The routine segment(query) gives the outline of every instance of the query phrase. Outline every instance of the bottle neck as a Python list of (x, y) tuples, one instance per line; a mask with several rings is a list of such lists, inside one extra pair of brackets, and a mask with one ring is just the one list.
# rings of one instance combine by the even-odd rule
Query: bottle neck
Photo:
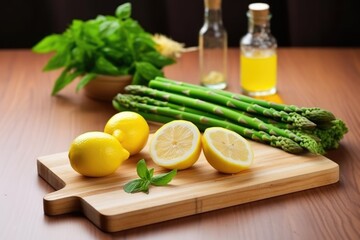
[(205, 11), (204, 14), (204, 23), (210, 25), (214, 25), (219, 24), (217, 25), (222, 25), (222, 17), (221, 4), (221, 0), (204, 0)]
[(248, 32), (251, 33), (255, 34), (258, 33), (266, 33), (270, 34), (271, 32), (270, 25), (270, 21), (271, 15), (267, 16), (267, 18), (260, 21), (258, 20), (260, 19), (254, 19), (253, 16), (252, 16), (248, 14)]
[(221, 9), (205, 8), (204, 19), (205, 24), (213, 25), (214, 24), (218, 24), (222, 25), (222, 13)]

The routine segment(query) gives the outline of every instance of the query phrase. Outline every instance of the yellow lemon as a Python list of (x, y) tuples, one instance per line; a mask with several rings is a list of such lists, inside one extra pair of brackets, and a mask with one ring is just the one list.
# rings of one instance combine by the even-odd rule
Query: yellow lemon
[(125, 150), (116, 138), (109, 134), (102, 132), (87, 132), (76, 137), (71, 144), (68, 156), (69, 156), (70, 163), (73, 169), (84, 176), (95, 177), (101, 177), (109, 175), (116, 171), (123, 161), (129, 158), (129, 152)]
[(220, 172), (227, 173), (237, 173), (241, 171), (250, 167), (253, 162), (253, 151), (251, 146), (247, 140), (235, 132), (224, 128), (218, 127), (212, 127), (206, 129), (203, 134), (202, 139), (202, 145), (204, 154), (209, 164)]
[(156, 131), (150, 142), (150, 155), (155, 164), (170, 169), (185, 169), (191, 167), (198, 159), (201, 152), (201, 134), (197, 127), (192, 122), (181, 120), (175, 120), (165, 124)]
[(135, 112), (128, 111), (124, 111), (116, 114), (109, 119), (105, 125), (104, 132), (108, 133), (112, 135), (117, 138), (124, 148), (129, 151), (130, 155), (133, 155), (141, 151), (146, 144), (148, 139), (149, 133), (149, 126), (145, 119), (139, 114)]

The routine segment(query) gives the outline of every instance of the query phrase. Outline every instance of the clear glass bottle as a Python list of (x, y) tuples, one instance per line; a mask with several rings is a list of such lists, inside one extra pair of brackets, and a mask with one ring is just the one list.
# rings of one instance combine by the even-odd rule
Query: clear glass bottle
[(227, 33), (223, 25), (222, 19), (221, 0), (204, 0), (205, 7), (204, 20), (204, 24), (200, 30), (199, 35), (199, 53), (200, 73), (201, 85), (214, 89), (224, 89), (227, 85), (226, 81), (227, 75)]
[(264, 3), (254, 3), (249, 5), (249, 9), (247, 14), (248, 18), (248, 33), (240, 40), (240, 84), (244, 94), (252, 96), (264, 96), (274, 94), (276, 93), (277, 73), (277, 56), (276, 52), (277, 46), (277, 41), (272, 35), (270, 29), (270, 20), (271, 16), (269, 10), (269, 5)]

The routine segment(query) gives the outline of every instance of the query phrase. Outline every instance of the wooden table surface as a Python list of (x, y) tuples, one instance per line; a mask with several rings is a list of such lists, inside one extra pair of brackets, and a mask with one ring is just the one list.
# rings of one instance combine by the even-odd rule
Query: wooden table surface
[[(360, 100), (360, 49), (298, 48), (279, 48), (278, 93), (285, 102), (301, 106), (316, 106), (328, 109), (346, 122), (350, 130), (337, 150), (329, 151), (326, 156), (340, 165), (340, 181), (335, 184), (236, 206), (111, 234), (103, 232), (80, 214), (71, 214), (54, 217), (43, 215), (43, 197), (54, 190), (37, 175), (36, 159), (40, 156), (66, 151), (74, 137), (86, 131), (102, 130), (108, 118), (116, 113), (110, 103), (96, 101), (89, 99), (81, 92), (75, 93), (75, 84), (70, 85), (54, 98), (50, 96), (51, 89), (59, 72), (42, 73), (41, 70), (50, 55), (36, 55), (27, 50), (0, 50), (0, 154), (1, 158), (0, 173), (0, 239), (207, 239), (360, 239)], [(197, 51), (183, 55), (179, 62), (165, 69), (166, 76), (173, 79), (198, 83), (198, 72)], [(230, 49), (229, 54), (229, 90), (239, 92), (239, 70), (238, 49)]]

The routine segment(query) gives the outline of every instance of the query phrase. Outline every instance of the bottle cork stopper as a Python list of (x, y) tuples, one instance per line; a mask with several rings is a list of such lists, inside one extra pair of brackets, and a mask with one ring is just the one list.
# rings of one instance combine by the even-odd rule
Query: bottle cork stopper
[(221, 0), (204, 0), (205, 4), (205, 7), (209, 9), (220, 9), (221, 7)]
[(252, 17), (255, 24), (265, 24), (269, 18), (269, 5), (265, 3), (254, 3), (249, 5), (249, 11), (248, 13), (250, 17)]

